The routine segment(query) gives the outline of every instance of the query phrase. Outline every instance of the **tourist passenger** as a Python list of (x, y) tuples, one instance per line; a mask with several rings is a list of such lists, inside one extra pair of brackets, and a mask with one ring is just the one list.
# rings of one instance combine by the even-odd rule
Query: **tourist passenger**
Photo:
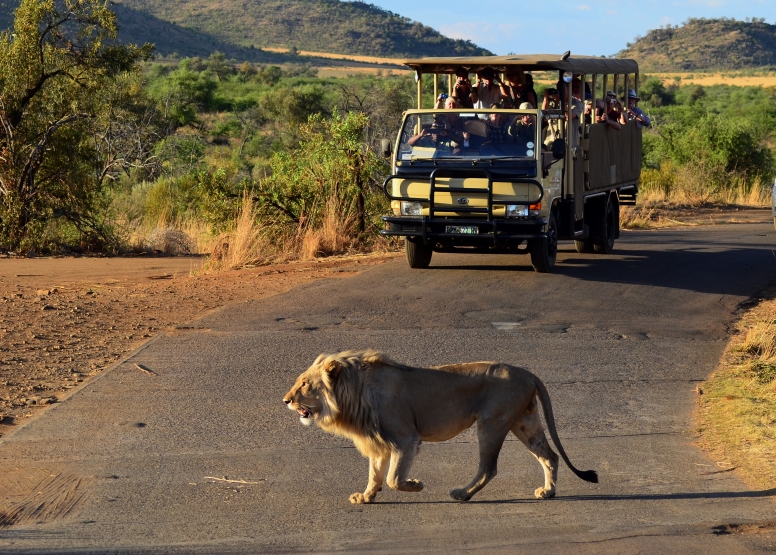
[[(543, 144), (549, 146), (557, 139), (562, 137), (562, 128), (561, 121), (556, 118), (552, 118), (545, 116), (542, 121), (543, 135)], [(560, 96), (557, 88), (549, 87), (544, 90), (541, 110), (555, 110), (560, 109)]]
[(624, 112), (622, 104), (615, 93), (611, 90), (606, 92), (606, 107), (609, 118), (617, 122), (621, 125), (627, 124), (627, 118)]
[(596, 108), (595, 123), (605, 123), (611, 128), (618, 131), (621, 129), (621, 124), (616, 120), (611, 118), (607, 110), (606, 109), (604, 100), (600, 99), (596, 99)]
[(571, 131), (571, 147), (579, 147), (579, 141), (580, 127), (583, 120), (584, 106), (582, 99), (582, 81), (577, 77), (572, 82), (572, 104), (571, 109), (572, 111), (570, 123)]
[(629, 89), (627, 96), (627, 117), (629, 121), (635, 120), (639, 129), (651, 126), (651, 119), (640, 109), (637, 106), (638, 101), (640, 100), (633, 89)]
[[(505, 143), (513, 141), (509, 134), (509, 115), (496, 112), (492, 112), (488, 114), (488, 138), (490, 142), (500, 144)], [(500, 104), (494, 104), (490, 107), (493, 109), (501, 109)]]
[(537, 101), (535, 91), (533, 91), (532, 78), (531, 79), (531, 87), (529, 88), (526, 82), (530, 75), (525, 75), (517, 69), (510, 67), (505, 71), (505, 82), (500, 82), (500, 91), (503, 97), (512, 99), (515, 105), (524, 102), (530, 102), (534, 108)]
[[(530, 114), (521, 114), (509, 127), (508, 132), (510, 136), (514, 141), (523, 146), (532, 143), (536, 140), (536, 135), (535, 116)], [(531, 110), (533, 108), (529, 102), (524, 102), (518, 108), (522, 110)]]
[(473, 103), (471, 98), (472, 86), (468, 76), (468, 71), (462, 67), (458, 67), (455, 72), (456, 80), (451, 96), (457, 100), (461, 105), (461, 107), (469, 109), (473, 108)]
[(410, 146), (416, 146), (430, 148), (434, 148), (438, 151), (447, 152), (452, 152), (458, 145), (449, 134), (447, 129), (437, 123), (433, 123), (429, 128), (422, 129), (421, 133), (410, 138), (406, 143)]
[[(457, 112), (453, 112), (448, 114), (437, 114), (435, 119), (440, 126), (448, 130), (450, 137), (459, 144), (463, 141), (464, 123)], [(440, 98), (444, 96), (444, 109), (451, 110), (460, 109), (461, 105), (455, 98), (440, 94)], [(440, 107), (436, 106), (437, 110)]]
[(489, 108), (494, 104), (498, 104), (501, 99), (501, 92), (500, 88), (497, 84), (497, 76), (492, 68), (484, 68), (477, 73), (478, 79), (474, 87), (471, 92), (471, 100), (475, 109)]

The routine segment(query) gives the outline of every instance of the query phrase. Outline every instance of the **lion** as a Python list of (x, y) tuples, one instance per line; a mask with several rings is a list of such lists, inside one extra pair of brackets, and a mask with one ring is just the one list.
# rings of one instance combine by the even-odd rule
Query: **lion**
[(547, 441), (537, 407), (537, 398), (541, 401), (550, 436), (566, 464), (580, 478), (593, 484), (599, 481), (594, 470), (580, 471), (572, 465), (558, 437), (548, 391), (539, 378), (523, 368), (495, 362), (477, 362), (425, 368), (412, 367), (394, 362), (382, 353), (368, 350), (319, 355), (310, 368), (300, 375), (283, 400), (288, 408), (298, 413), (303, 424), (310, 425), (313, 421), (323, 430), (351, 439), (360, 453), (369, 459), (369, 479), (365, 492), (350, 495), (350, 502), (356, 504), (372, 503), (385, 481), (389, 487), (399, 491), (420, 492), (424, 487), (422, 482), (409, 478), (410, 469), (421, 442), (437, 442), (451, 439), (477, 423), (480, 462), (476, 475), (468, 485), (450, 492), (452, 499), (467, 502), (497, 474), (497, 457), (510, 430), (539, 461), (544, 471), (545, 485), (535, 490), (535, 497), (542, 499), (555, 497), (559, 458)]

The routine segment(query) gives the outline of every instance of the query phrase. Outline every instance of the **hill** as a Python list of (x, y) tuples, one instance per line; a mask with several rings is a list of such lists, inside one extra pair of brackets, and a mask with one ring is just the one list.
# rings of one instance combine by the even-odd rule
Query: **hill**
[(776, 66), (776, 25), (766, 24), (763, 18), (741, 21), (726, 18), (718, 19), (691, 18), (681, 26), (659, 28), (648, 32), (646, 36), (638, 38), (624, 50), (616, 55), (620, 58), (632, 58), (638, 61), (641, 69), (647, 71), (674, 71), (727, 70), (768, 66)]
[(302, 50), (389, 57), (440, 55), (475, 55), (489, 52), (467, 41), (449, 39), (428, 27), (372, 5), (361, 2), (344, 2), (337, 0), (214, 0), (120, 0), (124, 5), (187, 28), (210, 34), (233, 44), (248, 47), (275, 46), (288, 47), (293, 45)]
[[(260, 61), (288, 61), (285, 56), (261, 51), (262, 46), (287, 48), (294, 46), (299, 50), (397, 58), (442, 55), (478, 55), (491, 53), (467, 41), (451, 39), (422, 24), (366, 3), (334, 0), (122, 0), (113, 4), (119, 18), (121, 40), (134, 43), (153, 42), (161, 54), (177, 53), (187, 56), (206, 56), (218, 49), (230, 57)], [(13, 10), (19, 0), (0, 0), (0, 28), (7, 28), (11, 23)]]

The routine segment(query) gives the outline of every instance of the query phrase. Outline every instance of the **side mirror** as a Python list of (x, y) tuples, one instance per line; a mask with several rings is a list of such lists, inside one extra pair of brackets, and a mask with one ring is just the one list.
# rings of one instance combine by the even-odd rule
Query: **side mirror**
[(558, 160), (564, 158), (566, 151), (566, 144), (564, 139), (558, 138), (553, 141), (552, 146), (552, 154), (554, 159)]
[(380, 151), (383, 157), (390, 158), (392, 154), (392, 142), (388, 139), (380, 139)]

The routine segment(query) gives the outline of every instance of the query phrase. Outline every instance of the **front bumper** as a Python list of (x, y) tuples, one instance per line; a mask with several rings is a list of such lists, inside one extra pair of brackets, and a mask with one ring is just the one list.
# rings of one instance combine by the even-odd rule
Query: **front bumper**
[[(543, 218), (526, 220), (506, 219), (483, 219), (441, 218), (398, 216), (382, 216), (386, 227), (380, 233), (385, 236), (399, 236), (419, 238), (426, 244), (437, 244), (461, 246), (473, 246), (494, 248), (512, 246), (525, 241), (547, 237), (544, 231), (547, 221)], [(475, 234), (447, 233), (447, 226), (472, 226), (478, 228), (479, 233)]]

